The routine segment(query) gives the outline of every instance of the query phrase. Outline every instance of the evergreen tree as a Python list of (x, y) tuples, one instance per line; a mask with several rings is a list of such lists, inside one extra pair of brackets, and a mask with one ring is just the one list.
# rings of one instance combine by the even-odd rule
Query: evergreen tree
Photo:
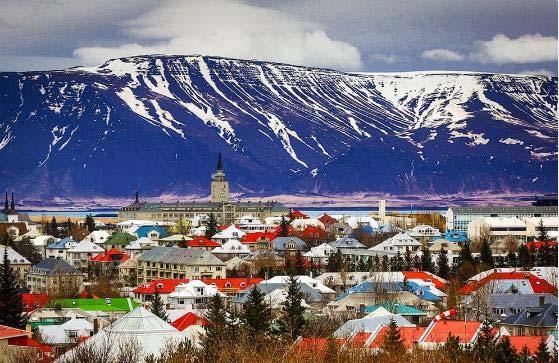
[(339, 355), (340, 351), (340, 345), (333, 338), (329, 337), (327, 341), (326, 349), (324, 354), (323, 361), (326, 362), (337, 362), (338, 360)]
[(473, 257), (471, 250), (471, 246), (469, 241), (466, 241), (462, 246), (460, 253), (460, 261), (456, 271), (460, 280), (464, 281), (468, 279), (476, 273), (475, 265)]
[(407, 271), (411, 271), (413, 268), (414, 267), (413, 262), (413, 257), (410, 250), (408, 249), (405, 254), (404, 257), (404, 270)]
[(298, 275), (304, 275), (305, 273), (305, 266), (303, 258), (301, 253), (299, 250), (296, 252), (295, 267), (295, 274)]
[(379, 272), (377, 271), (381, 271), (381, 264), (380, 259), (378, 255), (375, 255), (373, 265), (373, 270)]
[(444, 346), (443, 345), (443, 350), (446, 356), (449, 361), (459, 361), (459, 359), (463, 351), (462, 347), (460, 344), (460, 340), (457, 336), (453, 336), (450, 332), (447, 339)]
[(206, 332), (202, 339), (202, 348), (205, 360), (208, 362), (215, 362), (219, 360), (220, 351), (223, 347), (226, 337), (227, 327), (228, 323), (226, 310), (221, 297), (217, 294), (211, 298), (210, 308), (206, 314), (207, 325), (206, 328)]
[(56, 219), (53, 215), (50, 225), (50, 231), (52, 236), (56, 238), (59, 238), (60, 236), (59, 227)]
[(163, 301), (161, 297), (157, 288), (156, 287), (155, 292), (155, 293), (150, 305), (150, 311), (155, 315), (161, 319), (167, 322), (168, 320), (168, 315), (165, 309)]
[(496, 355), (495, 357), (497, 362), (508, 363), (513, 363), (517, 362), (518, 358), (516, 350), (511, 344), (510, 340), (508, 336), (504, 336), (501, 340), (496, 347)]
[(86, 216), (85, 221), (86, 226), (88, 231), (91, 232), (95, 231), (96, 227), (95, 225), (95, 221), (92, 215), (90, 214)]
[(429, 250), (425, 245), (422, 249), (421, 262), (421, 269), (424, 271), (430, 272), (434, 272), (433, 263), (431, 254)]
[(480, 334), (478, 338), (475, 343), (473, 348), (473, 352), (475, 357), (478, 361), (493, 362), (495, 361), (496, 348), (495, 341), (495, 336), (492, 330), (490, 323), (486, 320), (482, 322)]
[(394, 354), (402, 354), (405, 350), (404, 344), (400, 334), (400, 331), (394, 319), (391, 318), (388, 326), (388, 330), (385, 336), (384, 335), (383, 341), (381, 345), (381, 349), (385, 352), (391, 355)]
[(341, 253), (339, 250), (334, 253), (330, 255), (327, 262), (326, 267), (327, 272), (339, 272), (340, 270), (340, 266), (341, 260), (340, 262), (341, 257)]
[(519, 247), (518, 254), (518, 266), (523, 268), (524, 270), (528, 270), (532, 268), (531, 257), (531, 253), (527, 246), (523, 244)]
[(522, 363), (529, 363), (531, 360), (531, 354), (528, 347), (525, 345), (524, 345), (521, 350), (518, 357), (519, 357), (519, 362)]
[(267, 331), (269, 328), (271, 320), (271, 311), (264, 299), (264, 295), (259, 288), (255, 283), (249, 293), (246, 301), (243, 306), (243, 313), (242, 317), (251, 335), (255, 337)]
[(206, 238), (210, 239), (216, 234), (219, 232), (218, 223), (217, 219), (213, 213), (210, 213), (209, 219), (206, 228), (205, 234)]
[(28, 318), (24, 311), (21, 295), (18, 292), (17, 276), (15, 274), (8, 258), (7, 247), (5, 247), (4, 250), (3, 262), (0, 266), (0, 325), (4, 325), (20, 329), (24, 329)]
[(536, 351), (534, 357), (534, 362), (541, 363), (547, 363), (552, 361), (550, 352), (548, 350), (545, 338), (542, 336), (539, 343)]
[(29, 237), (25, 237), (18, 241), (15, 241), (7, 235), (3, 243), (4, 245), (12, 247), (14, 250), (31, 262), (32, 265), (39, 263), (43, 258), (37, 247), (31, 240)]
[(281, 321), (285, 331), (290, 338), (294, 340), (299, 336), (305, 324), (304, 313), (305, 309), (302, 305), (303, 297), (301, 290), (300, 283), (292, 274), (289, 278), (289, 282), (286, 299), (282, 305), (282, 316)]
[(450, 268), (448, 264), (447, 250), (446, 252), (442, 246), (441, 249), (437, 258), (437, 275), (444, 279), (448, 279), (450, 275)]
[(489, 243), (486, 239), (484, 239), (481, 244), (480, 249), (480, 262), (486, 266), (488, 268), (493, 268), (494, 266), (494, 261), (491, 249)]
[(389, 259), (387, 255), (383, 255), (382, 258), (381, 267), (381, 271), (389, 271), (390, 263), (389, 264)]
[(460, 255), (460, 262), (463, 263), (469, 263), (473, 264), (474, 262), (473, 256), (471, 250), (470, 241), (465, 241), (461, 248)]
[(507, 255), (507, 263), (508, 267), (517, 267), (517, 257), (515, 252), (511, 251), (509, 251)]
[(549, 236), (547, 227), (544, 225), (543, 220), (544, 219), (540, 219), (540, 222), (537, 228), (538, 236), (538, 241), (547, 241), (550, 239)]
[(361, 257), (361, 260), (360, 258), (356, 267), (356, 270), (361, 272), (365, 272), (368, 271), (368, 267), (364, 260)]
[(282, 214), (281, 221), (279, 227), (279, 231), (278, 236), (281, 237), (287, 237), (289, 234), (289, 228), (290, 222), (286, 220), (284, 216)]

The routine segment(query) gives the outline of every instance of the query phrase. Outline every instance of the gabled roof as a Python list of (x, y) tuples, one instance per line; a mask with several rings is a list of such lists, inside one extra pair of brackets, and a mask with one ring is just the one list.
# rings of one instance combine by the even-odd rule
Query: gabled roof
[[(16, 251), (11, 247), (7, 247), (7, 257), (11, 264), (30, 264), (32, 263)], [(4, 251), (5, 253), (6, 246), (2, 245), (0, 245), (0, 258), (3, 259)]]
[(78, 253), (101, 253), (105, 251), (103, 248), (92, 242), (84, 239), (85, 240), (80, 241), (75, 247), (69, 249), (67, 252)]
[(138, 238), (126, 232), (117, 232), (109, 237), (103, 244), (118, 245), (127, 245), (132, 241), (136, 240)]
[(239, 278), (230, 278), (208, 279), (202, 279), (202, 281), (209, 285), (214, 285), (221, 291), (228, 289), (242, 289), (249, 288), (253, 285), (262, 282), (264, 279), (256, 277), (251, 278), (245, 277), (241, 277)]
[(321, 217), (317, 218), (325, 225), (330, 224), (337, 222), (337, 219), (331, 216), (326, 213), (324, 213)]
[(516, 325), (536, 327), (553, 327), (557, 326), (558, 318), (557, 312), (559, 307), (555, 304), (545, 304), (540, 306), (528, 308), (521, 312), (510, 316), (501, 321), (501, 324), (508, 325)]
[(197, 313), (193, 311), (190, 311), (180, 317), (174, 321), (173, 321), (171, 325), (180, 331), (184, 331), (187, 328), (192, 325), (196, 325), (207, 326), (208, 323), (204, 316)]
[(469, 343), (476, 335), (482, 322), (476, 321), (450, 320), (443, 319), (438, 321), (432, 321), (430, 325), (427, 329), (424, 336), (421, 341), (427, 343), (443, 343), (447, 341), (449, 334), (451, 334), (459, 338), (461, 343)]
[(362, 248), (364, 249), (368, 248), (357, 240), (357, 239), (349, 237), (344, 237), (329, 243), (331, 247), (338, 248), (347, 248), (358, 249)]
[(333, 333), (333, 337), (346, 337), (358, 332), (365, 332), (372, 333), (381, 326), (387, 326), (392, 318), (399, 327), (415, 327), (415, 325), (410, 323), (410, 322), (400, 315), (394, 314), (389, 315), (379, 316), (369, 318), (353, 319), (346, 322)]
[[(512, 346), (516, 349), (517, 353), (520, 353), (522, 349), (523, 349), (525, 345), (532, 356), (536, 353), (538, 346), (543, 338), (547, 343), (549, 336), (508, 336), (509, 339)], [(498, 341), (499, 343), (505, 336), (501, 336)]]
[(68, 237), (61, 239), (50, 244), (45, 248), (50, 249), (69, 249), (77, 245), (78, 242), (74, 241), (72, 238)]
[(305, 219), (309, 218), (309, 216), (305, 214), (298, 210), (294, 210), (291, 214), (291, 217), (292, 215), (293, 219), (300, 218)]
[(207, 238), (203, 236), (199, 236), (191, 240), (186, 243), (188, 247), (212, 247), (210, 248), (218, 247), (221, 245), (220, 244)]
[(390, 304), (386, 303), (382, 304), (373, 305), (365, 307), (365, 313), (371, 313), (375, 311), (380, 308), (384, 308), (391, 312), (391, 313), (403, 315), (409, 315), (426, 316), (427, 313), (414, 307), (403, 304)]
[(135, 233), (139, 238), (144, 237), (148, 237), (148, 233), (155, 231), (159, 233), (159, 238), (163, 238), (168, 236), (169, 234), (165, 228), (160, 226), (140, 226), (135, 232)]
[(296, 245), (298, 250), (302, 251), (307, 249), (307, 245), (304, 241), (297, 237), (276, 237), (272, 242), (273, 244), (273, 248), (277, 251), (283, 251), (287, 250), (286, 245), (289, 241), (293, 241)]
[(260, 241), (272, 241), (275, 237), (276, 239), (277, 233), (275, 232), (270, 231), (268, 232), (253, 232), (245, 234), (241, 239), (242, 244), (243, 243), (256, 243)]
[(157, 246), (144, 252), (138, 257), (138, 261), (144, 261), (176, 264), (197, 265), (218, 265), (225, 266), (225, 264), (215, 256), (209, 252), (203, 249), (189, 249)]
[(433, 283), (437, 289), (441, 290), (445, 290), (448, 285), (448, 281), (445, 280), (432, 273), (425, 271), (402, 271), (402, 273), (406, 279), (410, 280), (411, 279), (417, 279)]
[(174, 291), (177, 285), (181, 283), (187, 283), (191, 280), (187, 279), (156, 279), (144, 284), (137, 287), (133, 290), (134, 293), (143, 294), (155, 294), (156, 287), (160, 294), (168, 294)]
[(81, 273), (75, 268), (62, 259), (48, 258), (43, 260), (37, 264), (31, 267), (28, 273), (31, 274), (40, 274), (47, 275), (51, 276), (57, 274), (75, 274), (77, 275)]
[(130, 257), (127, 253), (117, 249), (113, 249), (109, 250), (102, 253), (91, 257), (89, 261), (96, 262), (111, 262), (118, 261), (123, 262), (129, 259)]
[(32, 333), (33, 332), (29, 331), (18, 329), (3, 325), (0, 325), (0, 340), (1, 340), (18, 337), (27, 336), (25, 337), (30, 337)]
[[(407, 327), (399, 327), (400, 336), (403, 341), (405, 347), (408, 349), (412, 348), (419, 340), (424, 332), (426, 328), (424, 327), (416, 327), (418, 326)], [(368, 348), (379, 348), (382, 346), (384, 339), (388, 332), (389, 328), (388, 326), (383, 326), (374, 337), (370, 343), (369, 342)]]
[(496, 283), (503, 282), (504, 286), (508, 286), (514, 284), (514, 281), (517, 281), (516, 285), (518, 289), (522, 289), (525, 286), (528, 290), (523, 293), (548, 293), (557, 294), (557, 288), (544, 279), (539, 277), (528, 271), (513, 271), (511, 272), (490, 272), (486, 274), (478, 281), (470, 279), (464, 287), (460, 289), (460, 293), (465, 295), (470, 294), (476, 291), (481, 287), (494, 280)]

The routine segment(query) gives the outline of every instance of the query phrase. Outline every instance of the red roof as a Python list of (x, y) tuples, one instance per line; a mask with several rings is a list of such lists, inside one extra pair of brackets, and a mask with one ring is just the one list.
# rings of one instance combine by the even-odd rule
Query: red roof
[(363, 348), (365, 344), (370, 337), (372, 333), (361, 332), (357, 332), (349, 343), (350, 346), (354, 348)]
[(90, 261), (95, 262), (111, 262), (118, 261), (123, 262), (129, 259), (130, 257), (126, 252), (116, 249), (111, 249), (95, 256), (90, 257)]
[(556, 247), (558, 246), (558, 242), (556, 241), (535, 241), (531, 242), (527, 242), (525, 246), (529, 249), (538, 249), (542, 247), (543, 245), (547, 245), (548, 247), (552, 247), (552, 246)]
[(328, 232), (319, 227), (313, 226), (308, 226), (300, 233), (300, 237), (304, 239), (322, 239), (327, 237), (328, 236)]
[(184, 330), (188, 327), (192, 325), (196, 325), (205, 326), (207, 325), (207, 321), (204, 317), (193, 312), (188, 312), (177, 319), (173, 321), (171, 325), (180, 331)]
[(0, 340), (19, 337), (31, 337), (32, 332), (24, 330), (18, 329), (3, 325), (0, 325)]
[(48, 300), (48, 295), (46, 294), (38, 294), (26, 293), (22, 293), (21, 296), (25, 311), (28, 312), (35, 310), (35, 309), (44, 307), (47, 304)]
[(546, 293), (557, 294), (557, 288), (556, 288), (546, 280), (526, 271), (515, 271), (513, 272), (494, 272), (477, 281), (469, 281), (460, 291), (461, 294), (470, 294), (491, 281), (500, 280), (528, 280), (534, 293)]
[[(418, 342), (420, 338), (424, 332), (426, 328), (424, 327), (398, 327), (400, 335), (406, 348), (412, 348), (415, 342)], [(381, 347), (385, 337), (388, 332), (389, 328), (388, 326), (384, 326), (378, 333), (370, 344), (368, 348), (379, 348)]]
[(296, 210), (291, 213), (291, 217), (294, 219), (305, 219), (309, 218), (309, 216), (305, 214), (298, 210)]
[(137, 287), (133, 290), (134, 293), (143, 294), (154, 294), (157, 286), (159, 294), (169, 294), (174, 291), (177, 285), (181, 283), (188, 283), (190, 279), (156, 279), (158, 280), (153, 280), (147, 284), (141, 285)]
[[(152, 281), (146, 285), (137, 286), (133, 291), (134, 293), (143, 294), (154, 294), (156, 286), (160, 285), (157, 291), (161, 294), (168, 294), (174, 291), (177, 285), (181, 283), (188, 283), (190, 279), (158, 279)], [(201, 279), (201, 281), (209, 285), (214, 284), (220, 291), (228, 289), (245, 289), (264, 280), (261, 278), (225, 278), (221, 279)]]
[(50, 353), (52, 349), (50, 346), (43, 344), (38, 342), (32, 338), (27, 336), (18, 336), (20, 337), (9, 338), (8, 341), (8, 345), (19, 346), (32, 347), (37, 349), (45, 353)]
[[(537, 348), (543, 336), (509, 336), (510, 341), (512, 346), (516, 349), (517, 353), (521, 353), (520, 352), (525, 345), (533, 356), (537, 350)], [(543, 339), (547, 342), (548, 337), (544, 336)], [(503, 339), (501, 337), (499, 340)]]
[(276, 238), (277, 234), (276, 232), (272, 231), (268, 232), (253, 232), (245, 234), (241, 239), (241, 242), (246, 244), (251, 243), (256, 243), (262, 241), (271, 241)]
[(336, 219), (325, 213), (320, 217), (317, 219), (325, 225), (337, 223), (337, 219)]
[[(297, 232), (290, 224), (288, 227), (288, 236), (294, 236), (298, 233)], [(276, 238), (278, 236), (281, 231), (281, 226), (279, 226), (274, 229), (274, 233), (276, 234)]]
[(189, 241), (185, 244), (189, 247), (218, 247), (221, 245), (220, 244), (207, 238), (203, 236), (201, 236), (193, 239)]
[(448, 320), (443, 320), (432, 322), (433, 326), (428, 335), (424, 338), (423, 342), (443, 343), (447, 341), (449, 334), (458, 337), (462, 343), (469, 343), (475, 335), (482, 322), (476, 321)]
[(430, 281), (434, 284), (437, 289), (442, 290), (446, 290), (447, 286), (447, 282), (439, 277), (429, 272), (425, 271), (401, 271), (407, 279), (419, 279), (425, 281)]
[(264, 280), (263, 278), (245, 278), (242, 277), (238, 278), (229, 278), (207, 279), (202, 279), (203, 282), (209, 285), (215, 284), (216, 288), (221, 291), (225, 289), (243, 289), (248, 288), (255, 284), (257, 284)]

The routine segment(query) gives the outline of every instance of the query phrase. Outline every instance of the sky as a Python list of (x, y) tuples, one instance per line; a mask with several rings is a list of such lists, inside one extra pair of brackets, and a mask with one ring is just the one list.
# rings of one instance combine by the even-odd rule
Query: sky
[(149, 54), (198, 54), (270, 61), (329, 68), (351, 72), (394, 72), (428, 70), (438, 70), (557, 75), (557, 44), (558, 12), (556, 0), (407, 0), (331, 0), (243, 0), (0, 0), (0, 71), (50, 70), (76, 66), (95, 66), (113, 58)]

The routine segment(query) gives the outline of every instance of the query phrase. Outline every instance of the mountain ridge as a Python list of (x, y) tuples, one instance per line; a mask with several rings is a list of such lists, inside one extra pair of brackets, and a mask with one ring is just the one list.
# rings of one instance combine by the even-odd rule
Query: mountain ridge
[[(234, 191), (250, 196), (267, 196), (285, 192), (296, 194), (342, 195), (356, 192), (425, 195), (483, 191), (508, 192), (542, 192), (556, 190), (556, 173), (557, 77), (477, 73), (427, 74), (360, 74), (266, 62), (202, 56), (138, 56), (110, 60), (98, 67), (80, 67), (67, 70), (0, 73), (0, 133), (0, 159), (6, 167), (0, 174), (0, 186), (20, 190), (23, 195), (48, 199), (88, 195), (95, 197), (122, 197), (139, 188), (151, 196), (168, 193), (186, 195), (207, 193), (209, 176), (218, 150), (224, 153), (226, 172)], [(444, 180), (444, 172), (463, 176), (461, 180)], [(26, 148), (24, 137), (33, 138), (36, 151)], [(489, 168), (491, 172), (480, 170), (480, 165)], [(107, 180), (107, 172), (117, 180)], [(372, 161), (378, 155), (384, 162)]]

